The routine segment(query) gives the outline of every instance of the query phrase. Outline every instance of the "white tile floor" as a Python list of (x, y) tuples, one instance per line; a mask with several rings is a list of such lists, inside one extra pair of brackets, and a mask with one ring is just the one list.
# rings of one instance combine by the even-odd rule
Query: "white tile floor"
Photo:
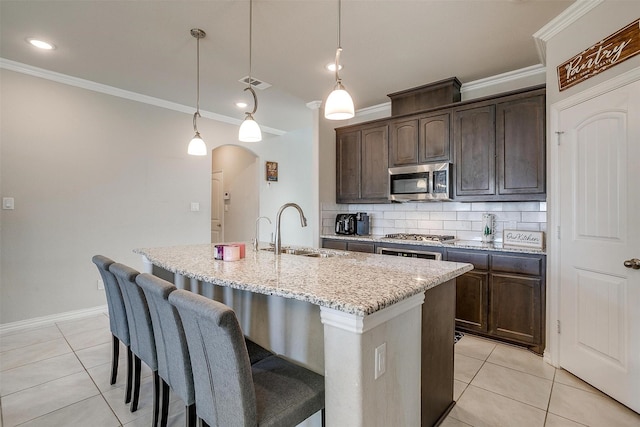
[[(106, 427), (151, 425), (152, 386), (149, 369), (144, 370), (139, 410), (132, 414), (124, 403), (125, 350), (121, 350), (121, 367), (116, 385), (109, 385), (111, 347), (108, 320), (105, 315), (33, 329), (3, 334), (0, 338), (0, 427), (27, 426), (32, 427), (79, 426)], [(528, 351), (487, 340), (467, 335), (456, 345), (455, 392), (456, 405), (442, 426), (622, 426), (640, 426), (640, 415), (619, 404), (565, 371), (555, 369)], [(170, 426), (182, 426), (184, 421), (183, 403), (177, 398), (171, 400)]]

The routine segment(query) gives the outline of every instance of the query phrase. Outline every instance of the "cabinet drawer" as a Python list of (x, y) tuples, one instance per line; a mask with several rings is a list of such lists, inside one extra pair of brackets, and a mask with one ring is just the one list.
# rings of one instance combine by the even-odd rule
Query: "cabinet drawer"
[(358, 242), (348, 242), (347, 246), (347, 250), (352, 251), (368, 253), (375, 253), (375, 247), (374, 243)]
[(323, 240), (322, 244), (323, 248), (338, 250), (347, 250), (347, 243), (346, 241), (336, 240), (331, 240), (323, 239)]
[(482, 253), (466, 251), (448, 250), (447, 253), (447, 261), (466, 263), (473, 264), (475, 269), (488, 270), (489, 268), (489, 254), (485, 253)]
[(521, 274), (539, 276), (543, 274), (543, 257), (529, 257), (514, 255), (492, 255), (492, 272), (501, 272)]

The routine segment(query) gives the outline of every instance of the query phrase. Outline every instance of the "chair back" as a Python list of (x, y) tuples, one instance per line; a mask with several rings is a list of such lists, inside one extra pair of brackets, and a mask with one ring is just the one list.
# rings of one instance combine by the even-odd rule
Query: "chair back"
[(256, 398), (252, 376), (252, 371), (243, 333), (232, 309), (221, 303), (185, 290), (176, 290), (169, 295), (169, 302), (177, 308), (183, 324), (187, 339), (194, 377), (197, 413), (199, 417), (212, 427), (217, 426), (231, 427), (240, 426), (257, 426)]
[(95, 255), (91, 260), (97, 267), (103, 281), (107, 299), (110, 327), (111, 333), (123, 343), (128, 346), (130, 345), (130, 338), (125, 305), (123, 296), (115, 276), (109, 270), (110, 265), (114, 264), (114, 261), (102, 255)]
[(139, 272), (123, 264), (115, 263), (109, 267), (109, 271), (113, 273), (117, 280), (123, 295), (128, 319), (131, 342), (131, 351), (149, 366), (152, 371), (157, 371), (157, 357), (154, 336), (150, 314), (146, 299), (142, 290), (136, 283), (135, 280)]
[(195, 403), (195, 395), (193, 377), (187, 342), (181, 319), (176, 308), (169, 303), (168, 298), (171, 293), (177, 289), (173, 284), (150, 274), (144, 273), (136, 276), (136, 283), (142, 288), (148, 304), (151, 317), (155, 340), (158, 363), (158, 373), (171, 388), (174, 392), (178, 394), (187, 406)]

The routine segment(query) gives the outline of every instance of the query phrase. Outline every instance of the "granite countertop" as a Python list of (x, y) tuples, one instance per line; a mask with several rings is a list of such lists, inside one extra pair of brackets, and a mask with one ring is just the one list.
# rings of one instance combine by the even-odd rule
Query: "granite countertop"
[(501, 252), (511, 252), (532, 254), (545, 255), (545, 250), (524, 247), (506, 246), (500, 242), (486, 243), (480, 241), (470, 240), (454, 240), (443, 242), (431, 242), (408, 240), (402, 240), (386, 238), (381, 235), (371, 235), (367, 236), (353, 235), (342, 235), (330, 234), (328, 235), (322, 235), (321, 238), (330, 239), (352, 241), (360, 241), (378, 243), (389, 243), (422, 246), (430, 246), (450, 248), (459, 248), (474, 249)]
[(276, 256), (273, 252), (263, 251), (254, 252), (247, 244), (246, 257), (238, 261), (223, 261), (214, 259), (213, 244), (198, 245), (135, 249), (134, 252), (145, 256), (154, 264), (171, 272), (218, 285), (269, 295), (274, 295), (303, 301), (360, 316), (368, 315), (445, 282), (473, 269), (470, 264), (384, 256), (371, 254), (325, 250), (320, 251), (340, 254), (326, 258), (315, 258), (296, 255), (283, 254)]

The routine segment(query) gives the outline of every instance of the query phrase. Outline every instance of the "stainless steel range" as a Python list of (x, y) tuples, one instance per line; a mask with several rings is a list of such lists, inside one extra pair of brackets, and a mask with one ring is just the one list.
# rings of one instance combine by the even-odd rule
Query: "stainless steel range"
[(384, 237), (389, 239), (406, 240), (419, 241), (432, 242), (442, 242), (456, 239), (455, 236), (447, 235), (416, 234), (402, 233), (397, 233), (395, 234), (388, 234)]
[[(378, 254), (427, 259), (436, 260), (442, 260), (442, 251), (439, 249), (428, 249), (425, 247), (416, 246), (416, 248), (407, 249), (406, 245), (395, 247), (391, 244), (387, 247), (378, 246), (377, 251)], [(413, 234), (405, 233), (399, 233), (395, 234), (386, 234), (384, 238), (402, 241), (427, 242), (442, 242), (456, 239), (455, 236), (445, 235)]]

